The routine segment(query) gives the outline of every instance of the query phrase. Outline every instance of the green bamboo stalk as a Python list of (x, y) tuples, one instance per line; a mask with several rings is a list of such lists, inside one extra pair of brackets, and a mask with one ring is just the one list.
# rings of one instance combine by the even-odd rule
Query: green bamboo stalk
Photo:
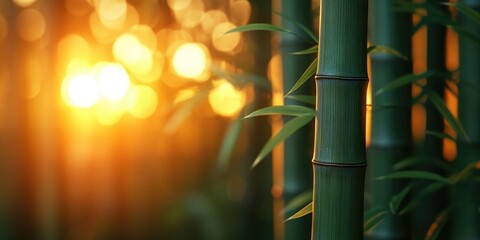
[[(244, 239), (273, 239), (273, 200), (271, 192), (272, 186), (272, 160), (267, 160), (250, 172), (247, 181), (247, 194), (246, 198), (247, 211), (244, 212), (247, 214), (247, 231)], [(268, 66), (271, 56), (271, 33), (267, 31), (256, 31), (251, 33), (251, 47), (254, 61), (249, 68), (248, 71), (267, 79), (267, 72)], [(246, 154), (245, 159), (254, 159), (270, 136), (271, 132), (269, 120), (266, 118), (255, 118), (251, 123), (249, 131), (248, 153)], [(254, 10), (250, 22), (261, 23), (271, 23), (271, 1), (257, 0), (252, 0), (251, 3)], [(271, 105), (271, 92), (260, 86), (254, 86), (254, 93), (255, 98), (251, 104), (253, 109), (259, 109)], [(246, 165), (248, 171), (252, 163)]]
[[(300, 129), (286, 140), (284, 144), (284, 173), (283, 198), (285, 203), (289, 202), (295, 197), (312, 187), (312, 178), (311, 167), (309, 161), (313, 147), (308, 140), (312, 138), (312, 133), (308, 126)], [(292, 53), (309, 48), (311, 44), (291, 34), (285, 33), (281, 35), (281, 44), (283, 76), (283, 92), (285, 96), (292, 87), (308, 66), (313, 59), (302, 55), (293, 55)], [(282, 14), (290, 19), (292, 19), (310, 29), (312, 24), (311, 19), (311, 1), (300, 1), (282, 0)], [(307, 216), (306, 217), (291, 221), (285, 223), (285, 240), (302, 239), (308, 239), (310, 234), (311, 224), (311, 217)], [(289, 29), (296, 32), (303, 32), (298, 25), (287, 19), (283, 18), (282, 25), (285, 29)], [(312, 93), (311, 87), (306, 84), (295, 92), (295, 94), (308, 95)], [(291, 104), (298, 105), (303, 105), (299, 102), (285, 97), (284, 102), (285, 106)], [(288, 121), (290, 117), (285, 117), (284, 122)]]
[(312, 163), (314, 171), (313, 208), (312, 239), (363, 239), (363, 203), (364, 179), (366, 166), (365, 145), (365, 112), (366, 88), (368, 79), (366, 70), (366, 49), (367, 15), (368, 9), (367, 0), (339, 0), (335, 1), (320, 1), (318, 66), (315, 78), (317, 92), (316, 96), (317, 114), (315, 122), (315, 134), (314, 151)]
[[(446, 208), (446, 203), (445, 192), (439, 191), (426, 197), (412, 213), (411, 218), (412, 235), (413, 239), (424, 239), (431, 225), (435, 220), (436, 216), (440, 214), (442, 210)], [(441, 25), (436, 25), (432, 24), (427, 26), (427, 70), (438, 72), (446, 71), (445, 61), (446, 37), (446, 27)], [(418, 159), (420, 160), (418, 170), (433, 172), (442, 175), (446, 173), (439, 168), (437, 163), (443, 162), (443, 140), (433, 135), (426, 134), (423, 140), (420, 144), (417, 150)], [(431, 102), (427, 101), (424, 105), (426, 116), (426, 130), (434, 132), (443, 132), (444, 128), (443, 117)], [(445, 88), (445, 79), (438, 76), (433, 76), (427, 79), (426, 87), (443, 97)], [(426, 2), (435, 6), (442, 6), (438, 4), (445, 1), (442, 0), (427, 0)], [(419, 190), (428, 185), (429, 181), (422, 181)], [(440, 8), (447, 14), (447, 7)]]
[[(379, 95), (373, 95), (372, 102), (373, 106), (372, 112), (371, 142), (367, 152), (367, 158), (370, 164), (367, 183), (371, 192), (372, 206), (387, 206), (394, 195), (399, 193), (405, 185), (405, 181), (397, 180), (381, 181), (375, 180), (379, 176), (385, 175), (391, 172), (393, 164), (410, 156), (412, 151), (411, 122), (411, 86), (407, 85)], [(397, 50), (406, 56), (410, 58), (411, 46), (411, 15), (394, 11), (395, 0), (371, 0), (370, 5), (370, 36), (371, 44), (386, 46)], [(378, 53), (371, 56), (371, 68), (372, 92), (374, 93), (393, 80), (403, 75), (410, 73), (412, 69), (410, 61), (406, 61), (393, 55), (384, 53)], [(408, 239), (409, 233), (407, 218), (394, 215), (388, 217), (368, 234), (370, 239)]]
[[(460, 170), (480, 159), (480, 69), (478, 64), (480, 61), (480, 44), (471, 40), (460, 33), (459, 38), (460, 81), (458, 84), (458, 116), (464, 127), (466, 132), (470, 139), (469, 143), (459, 136), (457, 144), (457, 158), (455, 162), (455, 170)], [(470, 178), (454, 187), (452, 198), (454, 207), (452, 218), (452, 239), (480, 239), (480, 212), (479, 208), (480, 198), (480, 187), (479, 183)], [(464, 27), (477, 34), (480, 34), (480, 26), (462, 14), (459, 14), (459, 23)], [(480, 11), (480, 0), (463, 0), (459, 2), (477, 11)]]

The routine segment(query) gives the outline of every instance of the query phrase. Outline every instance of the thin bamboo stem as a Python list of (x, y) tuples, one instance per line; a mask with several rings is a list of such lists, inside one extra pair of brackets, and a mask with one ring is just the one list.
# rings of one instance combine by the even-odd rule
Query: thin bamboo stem
[[(287, 139), (284, 144), (283, 177), (283, 198), (285, 203), (289, 202), (295, 197), (305, 191), (311, 189), (312, 183), (312, 174), (309, 161), (313, 147), (313, 145), (310, 140), (313, 136), (310, 125), (299, 130)], [(282, 64), (283, 80), (283, 93), (285, 96), (308, 66), (313, 59), (302, 55), (291, 54), (308, 48), (312, 45), (295, 36), (286, 33), (281, 35)], [(304, 26), (310, 29), (312, 24), (311, 19), (311, 1), (300, 1), (282, 0), (282, 15), (287, 16), (288, 19), (282, 17), (282, 26), (287, 29), (297, 32), (302, 32), (299, 26), (289, 19), (293, 19)], [(285, 240), (302, 239), (307, 239), (310, 235), (311, 221), (311, 217), (307, 216), (293, 221), (289, 221), (285, 223)], [(295, 94), (309, 95), (313, 92), (311, 86), (306, 84), (295, 92)], [(306, 105), (296, 101), (285, 97), (284, 104)], [(285, 116), (284, 121), (290, 120)]]

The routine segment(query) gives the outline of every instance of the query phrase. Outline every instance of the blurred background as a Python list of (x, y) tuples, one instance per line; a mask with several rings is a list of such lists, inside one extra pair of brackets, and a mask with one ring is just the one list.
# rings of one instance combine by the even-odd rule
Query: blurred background
[[(1, 0), (0, 8), (0, 239), (253, 239), (265, 232), (266, 239), (273, 237), (271, 185), (272, 171), (268, 162), (255, 173), (250, 173), (249, 168), (261, 145), (255, 142), (265, 140), (270, 135), (268, 122), (238, 121), (249, 111), (272, 103), (271, 85), (268, 79), (267, 69), (271, 58), (270, 45), (258, 46), (261, 51), (252, 50), (252, 42), (271, 41), (267, 32), (258, 36), (239, 33), (224, 35), (226, 31), (249, 22), (270, 21), (272, 12), (269, 1), (181, 0)], [(248, 187), (254, 182), (265, 178), (265, 187)], [(234, 140), (233, 144), (220, 150), (226, 136)], [(253, 141), (248, 136), (260, 128), (263, 133)], [(226, 135), (227, 129), (233, 129), (234, 134)]]

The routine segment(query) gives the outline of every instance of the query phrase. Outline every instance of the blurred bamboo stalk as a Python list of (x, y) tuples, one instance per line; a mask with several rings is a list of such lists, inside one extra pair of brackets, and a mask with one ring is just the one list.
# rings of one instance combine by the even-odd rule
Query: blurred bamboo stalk
[[(463, 125), (467, 134), (470, 139), (470, 143), (461, 137), (458, 137), (457, 148), (457, 157), (454, 170), (459, 171), (470, 165), (480, 160), (480, 96), (479, 92), (480, 86), (480, 44), (472, 40), (467, 35), (459, 34), (459, 60), (460, 80), (458, 84), (458, 118)], [(452, 199), (454, 207), (452, 218), (452, 239), (463, 239), (467, 240), (480, 239), (480, 212), (479, 208), (480, 196), (480, 184), (471, 177), (455, 186), (453, 190)], [(480, 25), (463, 14), (459, 14), (458, 20), (460, 25), (473, 33), (480, 34)], [(480, 11), (480, 0), (461, 0), (460, 3), (478, 12)]]
[[(311, 188), (312, 184), (312, 171), (310, 162), (312, 149), (313, 148), (311, 140), (313, 136), (311, 129), (311, 125), (300, 129), (284, 142), (283, 158), (283, 197), (284, 203), (288, 203), (295, 197)], [(292, 53), (310, 48), (311, 44), (302, 39), (287, 33), (282, 33), (281, 38), (282, 69), (283, 79), (283, 95), (285, 96), (294, 85), (298, 79), (309, 65), (313, 59), (304, 55), (294, 55)], [(281, 14), (287, 17), (282, 17), (282, 27), (297, 32), (303, 32), (297, 24), (292, 22), (291, 18), (309, 29), (312, 29), (311, 1), (298, 1), (282, 0)], [(307, 216), (293, 221), (285, 222), (285, 239), (289, 240), (298, 239), (309, 239), (311, 228), (311, 216)], [(295, 94), (304, 95), (310, 95), (313, 93), (311, 85), (306, 84), (299, 89), (295, 91)], [(300, 102), (290, 99), (284, 98), (284, 105), (305, 105)], [(290, 117), (284, 117), (284, 122), (288, 121)]]
[[(446, 206), (445, 192), (439, 191), (426, 197), (411, 215), (412, 239), (424, 239), (431, 225), (435, 219)], [(427, 71), (442, 72), (446, 70), (445, 60), (446, 48), (446, 26), (431, 24), (427, 26)], [(418, 147), (417, 151), (417, 155), (419, 162), (418, 170), (434, 172), (444, 176), (445, 172), (440, 169), (439, 164), (444, 161), (443, 156), (443, 139), (437, 137), (426, 133), (425, 137)], [(440, 113), (430, 101), (426, 101), (424, 105), (426, 116), (426, 121), (425, 130), (433, 132), (444, 132), (444, 127), (443, 118)], [(443, 97), (445, 89), (445, 79), (435, 75), (427, 79), (426, 87)], [(436, 7), (439, 6), (444, 13), (448, 14), (447, 7), (438, 5), (444, 0), (427, 0), (426, 2)], [(427, 186), (428, 181), (421, 181), (419, 189)]]
[[(410, 156), (412, 152), (411, 119), (411, 85), (407, 85), (379, 95), (375, 94), (379, 89), (395, 79), (412, 72), (412, 65), (410, 60), (407, 61), (391, 54), (385, 53), (376, 53), (370, 56), (371, 61), (372, 105), (372, 113), (371, 142), (367, 152), (367, 156), (369, 164), (368, 173), (368, 182), (372, 200), (371, 206), (388, 206), (391, 198), (402, 190), (407, 182), (402, 180), (386, 181), (378, 181), (377, 177), (390, 173), (394, 164)], [(371, 45), (380, 45), (392, 48), (397, 50), (410, 59), (411, 53), (411, 15), (394, 11), (395, 0), (372, 0), (370, 4), (370, 37)], [(408, 217), (394, 215), (388, 217), (368, 234), (368, 238), (375, 239), (409, 239)]]

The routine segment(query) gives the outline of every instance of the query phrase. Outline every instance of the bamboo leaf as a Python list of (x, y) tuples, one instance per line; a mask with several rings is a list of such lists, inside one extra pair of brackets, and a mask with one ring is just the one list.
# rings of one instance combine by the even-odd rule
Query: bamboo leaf
[(209, 89), (203, 89), (195, 94), (193, 97), (186, 100), (182, 103), (174, 113), (170, 119), (169, 119), (164, 128), (164, 132), (167, 134), (170, 134), (177, 130), (178, 128), (183, 122), (191, 113), (195, 107), (201, 103), (208, 95)]
[(388, 46), (375, 45), (371, 45), (371, 46), (367, 48), (367, 54), (374, 55), (372, 54), (379, 53), (385, 53), (393, 55), (402, 59), (406, 61), (408, 61), (408, 57), (407, 57), (399, 51), (393, 48), (387, 47)]
[(414, 165), (415, 164), (419, 162), (419, 159), (415, 157), (410, 157), (403, 159), (400, 161), (399, 161), (392, 166), (392, 170), (395, 171), (396, 171), (407, 168)]
[(286, 94), (287, 96), (296, 90), (304, 84), (309, 78), (313, 76), (316, 70), (318, 61), (318, 58), (316, 58), (308, 67), (302, 75), (297, 81), (290, 91)]
[(255, 111), (244, 117), (244, 118), (248, 118), (260, 116), (273, 115), (278, 115), (301, 116), (315, 116), (315, 110), (311, 108), (306, 107), (297, 105), (283, 105), (279, 106), (272, 106), (263, 108)]
[(460, 3), (455, 3), (443, 2), (439, 4), (442, 4), (447, 6), (451, 6), (456, 8), (462, 13), (473, 21), (477, 23), (478, 24), (480, 24), (480, 13), (471, 8), (464, 4)]
[(308, 190), (296, 196), (287, 203), (284, 208), (283, 211), (284, 214), (292, 211), (295, 209), (297, 209), (306, 205), (312, 201), (312, 190)]
[(457, 142), (455, 138), (448, 134), (443, 132), (439, 132), (426, 130), (426, 134), (429, 135), (430, 135), (443, 139), (448, 139), (456, 143)]
[(318, 45), (314, 45), (316, 46), (313, 46), (307, 49), (292, 53), (292, 54), (297, 55), (303, 55), (317, 53), (318, 51)]
[(237, 32), (259, 31), (265, 31), (280, 32), (289, 33), (293, 34), (294, 33), (289, 30), (270, 24), (262, 23), (251, 23), (253, 24), (249, 24), (236, 27), (226, 32), (225, 34)]
[(290, 220), (299, 218), (309, 214), (312, 212), (312, 202), (311, 202), (303, 208), (287, 219), (284, 221), (288, 221)]
[(253, 168), (261, 162), (273, 149), (277, 145), (284, 140), (290, 136), (299, 129), (310, 122), (314, 116), (304, 115), (295, 118), (287, 122), (278, 133), (270, 138), (264, 146), (250, 168)]
[(372, 229), (383, 221), (389, 215), (388, 212), (389, 211), (384, 210), (375, 214), (370, 218), (366, 219), (364, 222), (364, 232), (368, 232), (371, 228)]
[(451, 184), (450, 180), (440, 175), (431, 172), (425, 171), (415, 171), (411, 170), (413, 171), (403, 171), (395, 172), (382, 176), (381, 176), (376, 179), (382, 180), (389, 179), (423, 179), (435, 181), (447, 184)]
[(430, 71), (426, 71), (426, 72), (416, 75), (418, 74), (408, 74), (395, 79), (384, 86), (375, 92), (374, 96), (377, 96), (382, 93), (386, 91), (392, 90), (408, 84), (416, 82), (422, 79), (430, 77), (434, 75), (434, 73)]
[(479, 44), (480, 44), (480, 35), (477, 34), (464, 27), (462, 27), (457, 24), (450, 24), (446, 26), (459, 34), (460, 34)]
[(301, 30), (309, 36), (311, 40), (312, 40), (316, 43), (318, 43), (318, 39), (316, 35), (309, 29), (301, 23), (279, 12), (274, 11), (274, 13), (291, 22), (301, 29)]
[(392, 198), (389, 203), (389, 206), (390, 210), (393, 214), (397, 214), (400, 205), (403, 201), (412, 188), (412, 184), (409, 184), (400, 192), (392, 197)]
[(450, 178), (453, 184), (455, 184), (459, 182), (469, 176), (471, 172), (475, 169), (476, 165), (480, 163), (480, 159), (479, 161), (471, 163), (465, 167), (458, 173), (451, 176)]
[(460, 122), (455, 118), (448, 108), (445, 103), (439, 95), (435, 92), (425, 87), (424, 86), (423, 91), (427, 94), (428, 98), (434, 106), (442, 116), (449, 124), (455, 132), (456, 132), (458, 136), (464, 139), (468, 142), (469, 138)]
[(427, 196), (440, 189), (447, 185), (448, 184), (446, 184), (442, 182), (435, 182), (423, 189), (417, 194), (413, 196), (411, 200), (399, 213), (399, 215), (402, 215), (407, 213), (414, 209), (420, 202), (425, 196)]
[(290, 96), (286, 96), (286, 98), (294, 100), (300, 102), (309, 104), (314, 105), (316, 104), (316, 97), (311, 95), (288, 95)]
[(425, 237), (425, 240), (437, 240), (441, 231), (444, 227), (451, 214), (451, 210), (450, 208), (446, 208), (436, 217), (434, 221), (430, 226)]
[(219, 151), (217, 159), (217, 169), (220, 171), (225, 171), (228, 165), (228, 160), (229, 160), (234, 148), (240, 134), (242, 127), (242, 123), (241, 118), (237, 118), (236, 120), (231, 123), (226, 132), (222, 141)]

